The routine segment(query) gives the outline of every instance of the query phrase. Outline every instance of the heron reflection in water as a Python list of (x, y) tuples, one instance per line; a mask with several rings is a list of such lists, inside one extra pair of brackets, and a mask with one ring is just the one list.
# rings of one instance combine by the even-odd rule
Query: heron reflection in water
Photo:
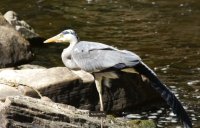
[(96, 42), (83, 41), (79, 41), (78, 37), (74, 30), (68, 29), (55, 36), (44, 41), (44, 43), (69, 43), (68, 48), (64, 49), (61, 56), (63, 62), (66, 67), (72, 70), (83, 70), (90, 73), (94, 75), (96, 87), (99, 95), (100, 107), (100, 111), (104, 111), (103, 105), (102, 92), (102, 77), (109, 78), (117, 78), (118, 76), (116, 72), (120, 70), (123, 70), (127, 68), (131, 68), (135, 70), (135, 71), (149, 79), (153, 84), (151, 84), (154, 89), (160, 93), (162, 97), (172, 109), (173, 111), (182, 122), (185, 128), (192, 128), (192, 124), (190, 119), (185, 110), (179, 101), (171, 91), (160, 81), (155, 73), (143, 62), (139, 56), (132, 52), (125, 50), (120, 50), (114, 47), (104, 44)]

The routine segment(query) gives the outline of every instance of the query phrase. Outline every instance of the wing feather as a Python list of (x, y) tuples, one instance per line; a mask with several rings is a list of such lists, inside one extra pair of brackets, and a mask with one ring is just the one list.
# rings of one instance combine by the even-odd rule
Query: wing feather
[(114, 66), (118, 64), (123, 64), (128, 67), (130, 67), (138, 63), (139, 60), (140, 62), (140, 58), (135, 54), (131, 52), (123, 50), (124, 51), (119, 50), (116, 48), (104, 44), (93, 42), (81, 41), (75, 46), (72, 53), (72, 57), (76, 63), (81, 69), (86, 71), (89, 72), (97, 72)]

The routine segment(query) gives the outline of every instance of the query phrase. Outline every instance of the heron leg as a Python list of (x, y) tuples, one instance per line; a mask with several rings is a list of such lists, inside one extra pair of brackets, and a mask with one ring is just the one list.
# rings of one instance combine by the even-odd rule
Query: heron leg
[[(102, 77), (95, 77), (95, 82), (97, 90), (99, 95), (100, 107), (100, 111), (104, 111), (103, 103), (102, 94)], [(101, 128), (103, 128), (103, 119), (101, 116)]]
[(99, 95), (100, 107), (100, 111), (104, 111), (103, 103), (102, 94), (102, 77), (97, 77), (99, 78), (95, 78), (95, 82), (97, 90)]

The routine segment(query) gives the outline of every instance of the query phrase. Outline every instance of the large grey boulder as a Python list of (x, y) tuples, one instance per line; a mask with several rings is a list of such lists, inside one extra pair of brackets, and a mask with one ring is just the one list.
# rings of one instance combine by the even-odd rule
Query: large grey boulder
[(7, 23), (3, 16), (0, 13), (0, 68), (6, 67), (9, 66), (13, 66), (19, 64), (25, 63), (31, 60), (33, 56), (30, 50), (30, 46), (29, 42), (22, 37), (12, 26)]
[[(0, 70), (0, 77), (1, 83), (5, 83), (7, 85), (13, 86), (17, 88), (20, 93), (26, 95), (34, 97), (38, 97), (38, 93), (35, 93), (34, 89), (37, 89), (43, 96), (47, 96), (55, 102), (67, 104), (72, 105), (78, 108), (92, 110), (99, 110), (99, 99), (94, 82), (94, 79), (92, 75), (86, 72), (82, 71), (72, 71), (64, 67), (53, 67), (55, 68), (43, 69), (34, 69), (14, 70), (12, 69)], [(155, 90), (151, 88), (149, 81), (143, 81), (141, 77), (137, 74), (127, 73), (121, 73), (120, 78), (115, 80), (111, 80), (112, 87), (110, 88), (103, 86), (103, 92), (104, 106), (106, 111), (120, 112), (120, 111), (137, 109), (139, 106), (139, 109), (144, 108), (145, 106), (149, 107), (150, 105), (154, 105), (160, 101), (160, 97)]]

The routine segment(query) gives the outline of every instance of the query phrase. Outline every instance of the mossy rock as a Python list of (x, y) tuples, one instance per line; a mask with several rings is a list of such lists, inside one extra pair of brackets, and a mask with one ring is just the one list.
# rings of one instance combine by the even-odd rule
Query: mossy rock
[(156, 125), (154, 121), (152, 120), (127, 120), (116, 118), (114, 117), (116, 116), (111, 115), (107, 115), (107, 116), (106, 120), (110, 123), (118, 124), (119, 127), (122, 128), (120, 127), (129, 128), (156, 128)]
[(129, 124), (131, 128), (156, 128), (156, 125), (154, 121), (152, 120), (130, 120), (132, 121), (128, 121), (128, 126)]

